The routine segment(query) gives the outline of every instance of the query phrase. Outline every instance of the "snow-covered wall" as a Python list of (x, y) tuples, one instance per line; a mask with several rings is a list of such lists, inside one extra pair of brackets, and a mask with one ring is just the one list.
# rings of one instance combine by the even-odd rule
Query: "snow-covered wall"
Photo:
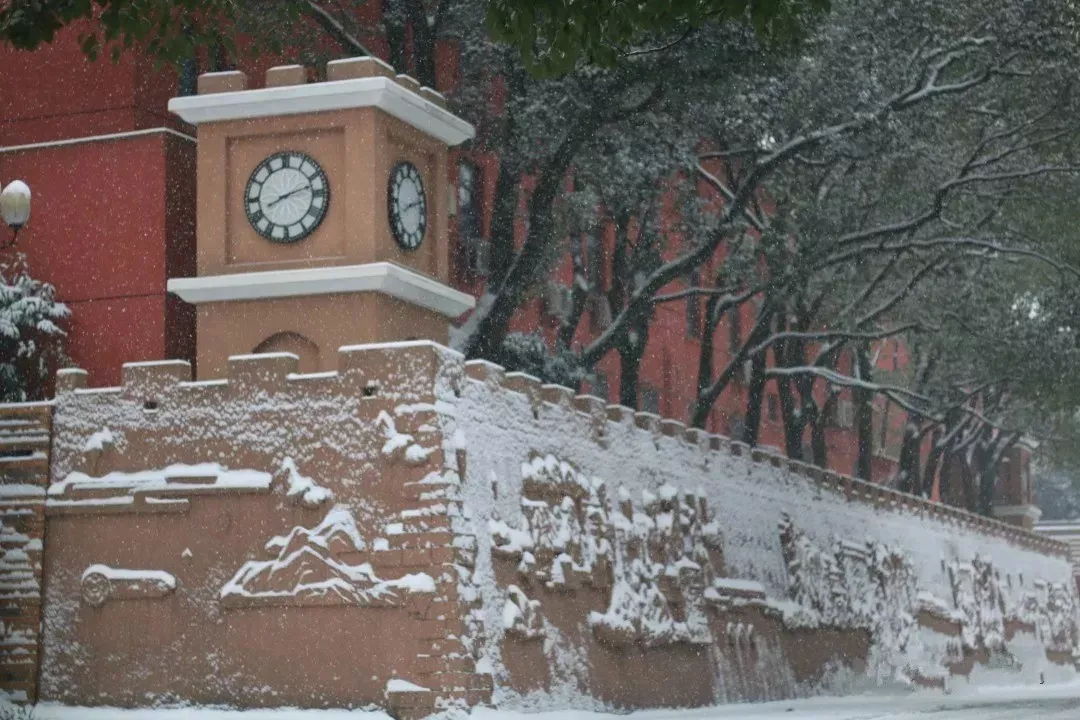
[(338, 372), (300, 375), (296, 356), (284, 353), (230, 358), (228, 378), (192, 383), (190, 366), (182, 362), (125, 364), (120, 388), (89, 388), (82, 371), (62, 371), (55, 406), (51, 479), (44, 502), (47, 517), (41, 697), (56, 703), (128, 705), (176, 702), (248, 706), (357, 707), (380, 704), (413, 716), (433, 707), (437, 688), (441, 699), (477, 702), (490, 696), (490, 677), (476, 677), (471, 662), (446, 638), (458, 611), (446, 488), (456, 478), (457, 456), (440, 431), (435, 396), (443, 354), (431, 343), (341, 348)]
[[(865, 630), (871, 637), (866, 658), (852, 657), (851, 647), (835, 656), (839, 664), (875, 680), (941, 685), (950, 669), (976, 682), (993, 667), (1033, 682), (1072, 676), (1076, 632), (1076, 599), (1064, 547), (1015, 528), (766, 455), (653, 416), (605, 404), (483, 362), (468, 362), (464, 395), (455, 403), (453, 422), (464, 437), (468, 460), (462, 491), (464, 506), (472, 511), (459, 527), (481, 540), (473, 580), (483, 597), (484, 658), (495, 674), (499, 702), (549, 704), (551, 695), (528, 695), (531, 688), (554, 690), (559, 702), (592, 703), (603, 662), (617, 663), (620, 650), (604, 655), (606, 618), (619, 614), (641, 647), (672, 648), (706, 639), (711, 646), (727, 647), (732, 626), (722, 616), (753, 601), (718, 603), (715, 596), (751, 597), (780, 624), (779, 633), (802, 633), (811, 645), (815, 630), (825, 642), (827, 629)], [(810, 692), (852, 681), (851, 672), (792, 673), (799, 660), (782, 643), (753, 659), (759, 674), (785, 679), (782, 687), (732, 687), (730, 662), (714, 657), (694, 671), (711, 679), (716, 700)], [(681, 563), (702, 567), (705, 589), (696, 596), (684, 586), (674, 612), (648, 600), (653, 588), (664, 594), (664, 576), (679, 576)], [(588, 582), (592, 603), (579, 601), (562, 568), (593, 572), (600, 541), (615, 586), (601, 592)], [(528, 673), (519, 657), (530, 636), (544, 639), (531, 656), (548, 660), (547, 677), (521, 680)], [(676, 665), (656, 679), (656, 693), (687, 669)], [(639, 552), (622, 535), (633, 535), (633, 525), (652, 550)], [(544, 465), (556, 480), (544, 491)], [(605, 700), (624, 701), (612, 690)], [(655, 662), (670, 663), (660, 651)]]
[(618, 407), (479, 362), (427, 341), (341, 348), (338, 371), (298, 376), (295, 355), (236, 356), (222, 381), (190, 382), (190, 367), (180, 362), (127, 364), (122, 387), (91, 390), (80, 372), (65, 372), (58, 380), (46, 514), (41, 696), (60, 702), (131, 704), (171, 702), (317, 707), (385, 704), (405, 718), (451, 703), (495, 702), (507, 707), (690, 705), (849, 690), (873, 683), (941, 686), (1003, 676), (1034, 682), (1072, 677), (1077, 643), (1076, 599), (1064, 546), (1031, 533), (766, 455), (648, 414)]

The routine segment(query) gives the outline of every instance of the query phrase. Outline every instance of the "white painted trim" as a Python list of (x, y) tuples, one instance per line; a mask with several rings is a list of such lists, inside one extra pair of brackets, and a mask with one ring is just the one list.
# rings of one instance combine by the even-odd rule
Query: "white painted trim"
[(285, 352), (272, 352), (270, 353), (254, 353), (231, 355), (227, 357), (228, 361), (237, 361), (241, 362), (265, 359), (290, 359), (299, 361), (299, 356), (293, 353)]
[(1080, 522), (1073, 520), (1071, 521), (1046, 521), (1036, 526), (1035, 529), (1039, 533), (1069, 535), (1074, 536), (1080, 541)]
[(1041, 509), (1034, 505), (1008, 505), (1006, 506), (997, 506), (993, 508), (993, 513), (995, 517), (1014, 517), (1018, 516), (1030, 518), (1034, 521), (1038, 521), (1042, 515)]
[(66, 146), (97, 142), (103, 142), (119, 140), (158, 134), (166, 134), (196, 143), (196, 138), (167, 127), (152, 128), (108, 134), (73, 138), (12, 146), (0, 147), (0, 153), (6, 153)]
[(188, 369), (192, 366), (189, 361), (177, 359), (165, 359), (167, 360), (147, 361), (139, 361), (127, 362), (122, 364), (122, 368), (142, 368), (165, 367), (173, 367), (183, 369)]
[(16, 409), (39, 408), (51, 407), (55, 405), (55, 400), (47, 400), (43, 401), (32, 401), (14, 402), (0, 403), (0, 409)]
[(475, 298), (425, 275), (389, 262), (378, 262), (369, 264), (244, 273), (188, 278), (168, 279), (168, 290), (192, 304), (327, 294), (334, 293), (379, 292), (454, 318), (475, 307)]
[(377, 76), (371, 77), (249, 90), (236, 91), (171, 98), (168, 109), (192, 125), (204, 123), (371, 107), (375, 107), (452, 146), (457, 145), (475, 136), (475, 129), (467, 122), (390, 78)]

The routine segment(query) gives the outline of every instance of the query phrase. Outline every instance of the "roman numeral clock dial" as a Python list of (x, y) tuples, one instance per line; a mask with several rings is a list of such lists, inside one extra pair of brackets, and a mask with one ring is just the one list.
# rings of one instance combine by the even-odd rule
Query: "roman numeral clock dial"
[(251, 226), (263, 237), (274, 242), (285, 243), (298, 242), (314, 232), (325, 217), (329, 204), (329, 184), (323, 168), (309, 155), (295, 150), (272, 154), (257, 166), (250, 176), (245, 193), (245, 211)]
[(408, 251), (415, 250), (422, 244), (426, 230), (426, 195), (420, 172), (412, 163), (405, 161), (397, 164), (390, 173), (388, 189), (388, 218), (391, 230), (395, 240), (401, 248)]

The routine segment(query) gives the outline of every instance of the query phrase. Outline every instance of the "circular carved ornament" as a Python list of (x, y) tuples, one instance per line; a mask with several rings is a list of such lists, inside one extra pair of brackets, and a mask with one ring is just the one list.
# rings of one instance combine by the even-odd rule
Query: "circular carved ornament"
[(111, 581), (103, 573), (97, 572), (92, 572), (83, 577), (81, 584), (81, 589), (83, 600), (88, 604), (94, 607), (100, 607), (108, 601), (112, 595), (113, 590)]

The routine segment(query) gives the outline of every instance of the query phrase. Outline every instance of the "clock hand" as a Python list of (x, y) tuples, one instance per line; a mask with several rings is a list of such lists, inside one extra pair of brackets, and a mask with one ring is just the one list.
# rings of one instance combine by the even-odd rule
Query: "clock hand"
[(283, 200), (288, 198), (300, 192), (311, 189), (310, 188), (310, 184), (281, 195), (272, 202), (268, 203), (267, 207), (271, 208)]
[(421, 204), (422, 202), (421, 200), (417, 200), (405, 206), (401, 210), (402, 213), (413, 208)]

